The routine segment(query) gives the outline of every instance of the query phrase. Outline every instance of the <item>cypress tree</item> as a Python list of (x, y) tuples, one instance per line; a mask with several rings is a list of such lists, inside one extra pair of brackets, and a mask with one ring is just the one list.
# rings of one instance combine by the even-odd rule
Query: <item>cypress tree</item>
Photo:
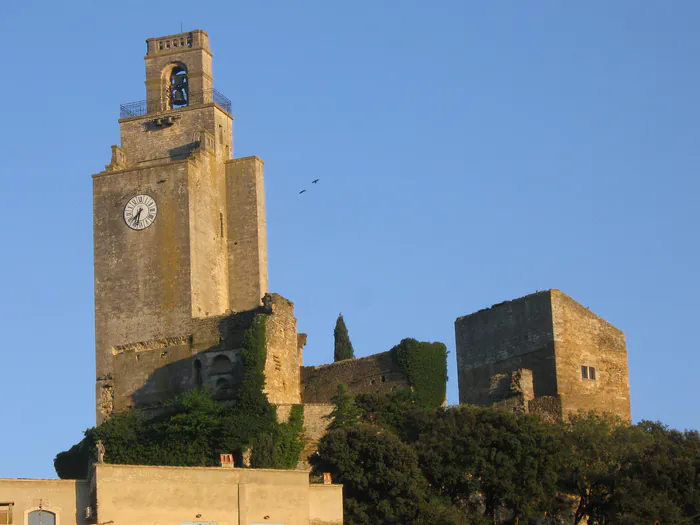
[(342, 314), (339, 314), (334, 331), (334, 361), (337, 361), (354, 358), (354, 352)]

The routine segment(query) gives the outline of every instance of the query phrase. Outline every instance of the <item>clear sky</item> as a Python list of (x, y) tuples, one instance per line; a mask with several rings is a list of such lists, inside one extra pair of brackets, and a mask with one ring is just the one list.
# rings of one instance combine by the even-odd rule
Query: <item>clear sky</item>
[(118, 104), (144, 99), (144, 39), (198, 28), (208, 31), (214, 56), (214, 86), (230, 98), (235, 121), (235, 156), (259, 155), (265, 162), (270, 288), (295, 302), (299, 330), (310, 334), (304, 364), (332, 362), (333, 325), (342, 311), (358, 357), (387, 350), (406, 337), (445, 342), (449, 350), (448, 402), (457, 403), (453, 323), (456, 317), (539, 290), (558, 288), (627, 333), (633, 420), (659, 420), (675, 428), (700, 428), (698, 343), (700, 247), (698, 243), (700, 83), (700, 3), (696, 0), (653, 1), (353, 1), (168, 2), (4, 1), (0, 6), (3, 54), (0, 93), (0, 168), (3, 227), (0, 231), (1, 408), (0, 477), (54, 477), (53, 457), (81, 439), (84, 428), (94, 425), (94, 345), (91, 175), (110, 161), (110, 145), (119, 143)]

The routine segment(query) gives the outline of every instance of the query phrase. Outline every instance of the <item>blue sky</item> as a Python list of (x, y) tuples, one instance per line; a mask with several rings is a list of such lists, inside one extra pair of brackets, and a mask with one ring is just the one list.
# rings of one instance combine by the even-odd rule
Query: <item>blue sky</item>
[(0, 477), (54, 477), (53, 457), (81, 439), (83, 429), (94, 424), (94, 347), (91, 174), (102, 170), (119, 138), (118, 104), (143, 99), (145, 39), (200, 27), (210, 34), (216, 87), (231, 99), (235, 123), (234, 156), (258, 155), (265, 161), (270, 288), (295, 302), (299, 330), (310, 334), (304, 364), (331, 362), (334, 322), (342, 311), (358, 356), (387, 350), (406, 337), (445, 342), (450, 350), (449, 403), (457, 402), (453, 323), (456, 317), (539, 290), (559, 288), (627, 333), (633, 420), (659, 420), (675, 428), (700, 428), (697, 387), (700, 250), (698, 246), (700, 79), (698, 72), (700, 5), (697, 1), (477, 2), (460, 1), (250, 2), (29, 2), (6, 2), (0, 7), (4, 36), (0, 154), (4, 227), (0, 231), (0, 328), (3, 334), (0, 399), (5, 421), (0, 437)]

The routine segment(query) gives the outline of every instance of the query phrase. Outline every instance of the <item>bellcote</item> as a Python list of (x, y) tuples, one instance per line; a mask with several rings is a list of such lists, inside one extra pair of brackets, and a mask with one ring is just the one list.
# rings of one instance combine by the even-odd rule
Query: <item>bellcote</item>
[(194, 30), (194, 31), (147, 39), (146, 69), (147, 114), (172, 110), (191, 105), (205, 104), (213, 101), (212, 54), (209, 49), (209, 36), (204, 30)]

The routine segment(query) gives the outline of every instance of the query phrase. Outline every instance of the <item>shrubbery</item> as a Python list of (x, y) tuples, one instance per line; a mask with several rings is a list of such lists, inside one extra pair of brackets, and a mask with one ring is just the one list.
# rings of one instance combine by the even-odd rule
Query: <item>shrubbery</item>
[(418, 401), (427, 408), (436, 408), (442, 406), (446, 399), (447, 363), (447, 352), (446, 347), (443, 343), (435, 342), (421, 342), (407, 337), (391, 350), (392, 356), (401, 370), (406, 374), (409, 384), (417, 394)]
[(422, 524), (565, 523), (596, 525), (671, 523), (700, 524), (700, 437), (697, 431), (676, 432), (658, 423), (644, 422), (631, 426), (619, 420), (593, 413), (577, 415), (568, 424), (551, 424), (529, 415), (518, 416), (504, 410), (464, 406), (425, 410), (416, 392), (404, 391), (386, 395), (341, 396), (345, 412), (358, 414), (345, 424), (339, 424), (320, 441), (319, 455), (311, 459), (315, 472), (331, 472), (337, 482), (344, 484), (346, 521), (347, 525), (394, 524)]
[(214, 400), (210, 392), (202, 389), (188, 392), (171, 400), (161, 407), (161, 415), (146, 419), (139, 410), (130, 410), (115, 414), (98, 427), (86, 430), (84, 440), (67, 451), (57, 455), (54, 464), (60, 478), (81, 479), (86, 478), (89, 459), (94, 456), (96, 442), (101, 439), (106, 449), (105, 461), (109, 463), (126, 464), (187, 466), (213, 466), (219, 464), (219, 453), (233, 453), (241, 465), (243, 452), (252, 445), (253, 449), (251, 460), (252, 467), (294, 469), (303, 448), (303, 405), (293, 406), (289, 423), (277, 423), (275, 407), (269, 403), (264, 393), (265, 335), (265, 315), (257, 315), (245, 335), (241, 355), (244, 365), (244, 376), (236, 397), (231, 405), (223, 405)]

